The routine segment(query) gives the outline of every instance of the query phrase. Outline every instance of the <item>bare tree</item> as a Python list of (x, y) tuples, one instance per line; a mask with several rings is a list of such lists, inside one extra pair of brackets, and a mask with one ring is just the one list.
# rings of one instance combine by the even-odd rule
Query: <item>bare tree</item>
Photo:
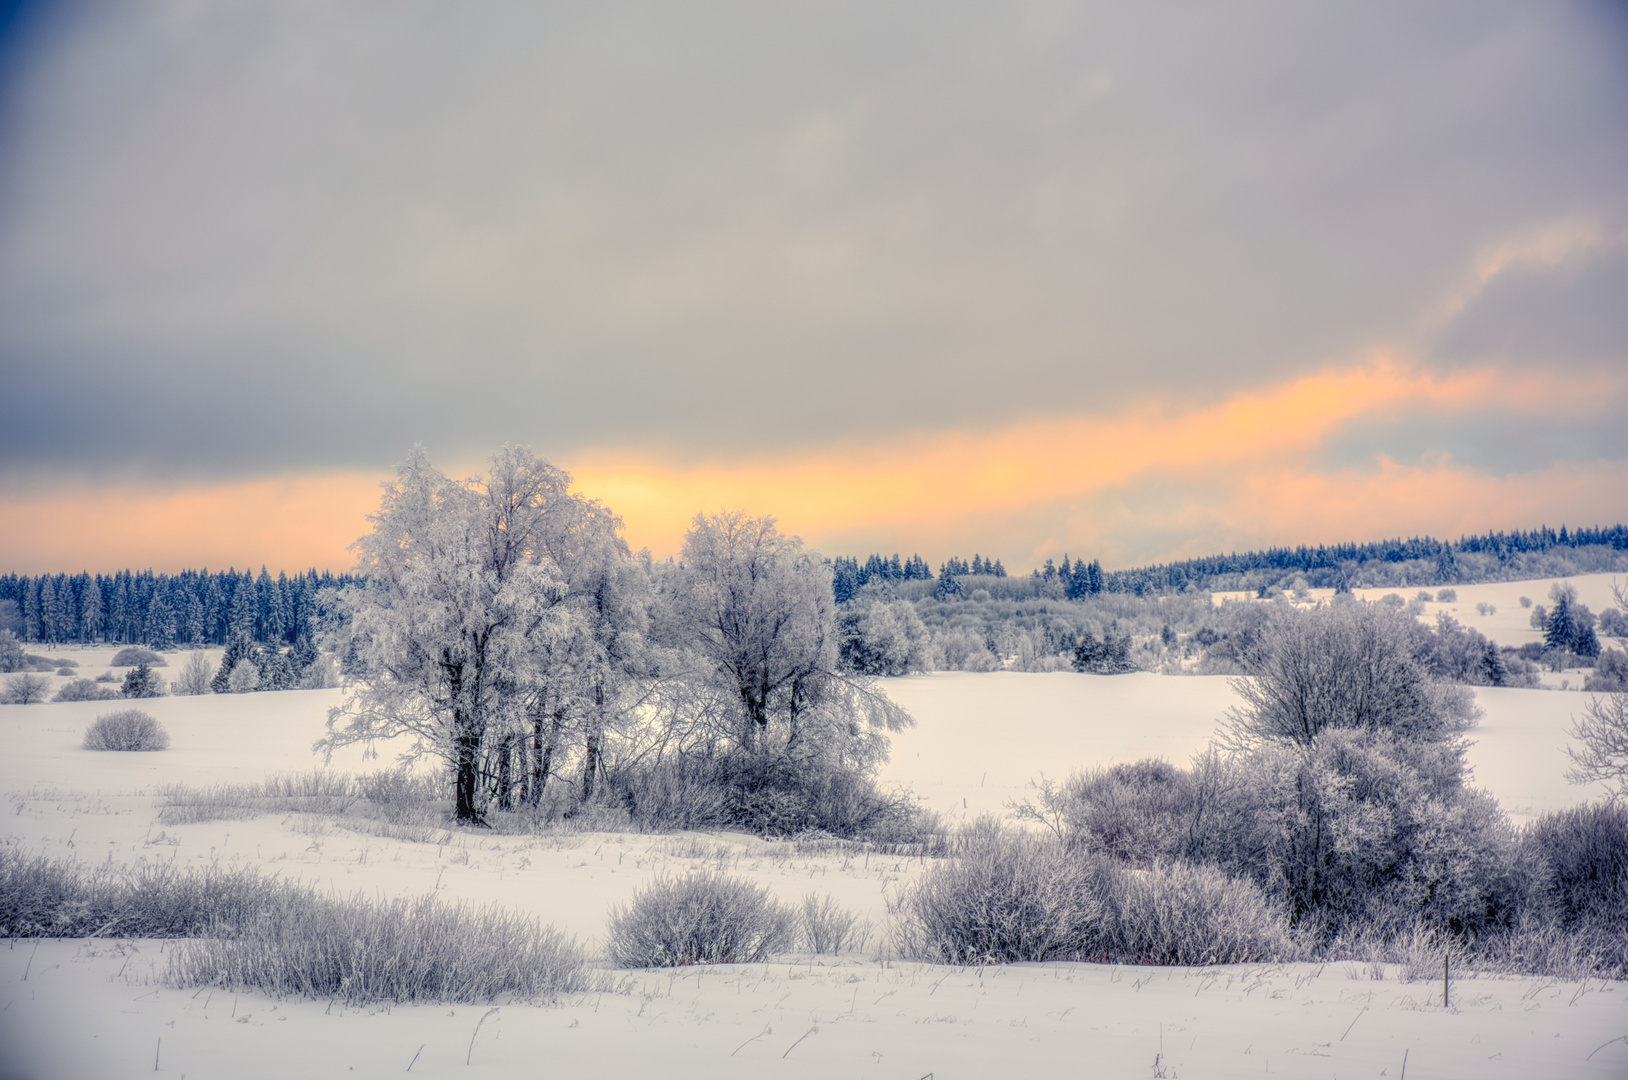
[[(1612, 693), (1593, 698), (1581, 718), (1574, 719), (1570, 734), (1582, 747), (1567, 747), (1572, 764), (1566, 776), (1576, 785), (1599, 782), (1616, 783), (1615, 799), (1628, 799), (1628, 693)], [(1618, 607), (1628, 614), (1628, 590), (1614, 583), (1613, 590)]]
[(1568, 747), (1567, 752), (1573, 764), (1567, 773), (1568, 779), (1577, 785), (1598, 782), (1614, 783), (1617, 788), (1612, 798), (1628, 799), (1628, 694), (1616, 693), (1594, 698), (1581, 716), (1574, 719), (1570, 732), (1581, 746)]

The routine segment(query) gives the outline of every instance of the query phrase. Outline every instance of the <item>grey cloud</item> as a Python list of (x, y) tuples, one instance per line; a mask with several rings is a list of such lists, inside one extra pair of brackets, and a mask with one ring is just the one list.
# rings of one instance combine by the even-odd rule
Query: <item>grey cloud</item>
[[(1395, 338), (1455, 284), (1485, 245), (1579, 208), (1626, 220), (1625, 76), (1618, 25), (1588, 5), (1362, 5), (1334, 14), (1296, 3), (1175, 10), (1047, 4), (609, 5), (496, 9), (432, 4), (168, 6), (92, 4), (33, 40), (0, 105), (0, 365), (12, 404), (0, 434), (0, 469), (15, 477), (50, 467), (233, 476), (295, 466), (382, 466), (415, 439), (456, 455), (513, 438), (552, 456), (617, 443), (692, 455), (1081, 409), (1152, 396), (1213, 397)], [(1558, 299), (1602, 320), (1599, 297), (1558, 284)], [(1467, 338), (1442, 343), (1441, 362), (1460, 362)], [(1495, 331), (1517, 352), (1536, 346), (1508, 328)]]
[(1610, 248), (1551, 267), (1517, 267), (1495, 278), (1440, 335), (1440, 354), (1473, 362), (1512, 361), (1544, 366), (1573, 367), (1582, 364), (1604, 365), (1619, 370), (1628, 362), (1628, 248)]

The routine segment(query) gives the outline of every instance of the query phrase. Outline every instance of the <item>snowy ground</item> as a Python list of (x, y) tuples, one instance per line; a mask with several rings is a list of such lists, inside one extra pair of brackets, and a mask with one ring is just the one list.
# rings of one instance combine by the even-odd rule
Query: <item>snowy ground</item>
[[(773, 964), (620, 975), (623, 992), (590, 995), (550, 1008), (505, 1003), (476, 1030), (487, 1008), (401, 1007), (351, 1011), (325, 1003), (161, 988), (162, 943), (15, 941), (0, 949), (0, 1077), (166, 1075), (257, 1077), (399, 1074), (511, 1075), (540, 1068), (667, 1076), (869, 1076), (1152, 1075), (1187, 1076), (1400, 1076), (1404, 1055), (1412, 1076), (1625, 1076), (1627, 1065), (1628, 985), (1487, 978), (1457, 980), (1451, 1008), (1442, 1008), (1439, 972), (1417, 982), (1395, 967), (1378, 980), (1353, 965), (1155, 969), (1033, 964), (983, 971), (904, 964), (888, 959), (881, 930), (888, 896), (920, 871), (915, 859), (800, 854), (794, 847), (737, 835), (561, 834), (544, 838), (446, 833), (421, 843), (340, 829), (330, 819), (298, 814), (165, 827), (156, 823), (154, 789), (163, 783), (245, 782), (321, 764), (310, 752), (335, 690), (144, 701), (172, 734), (172, 750), (157, 754), (94, 754), (77, 749), (84, 728), (108, 703), (0, 706), (0, 837), (27, 850), (94, 863), (155, 860), (252, 866), (342, 892), (492, 901), (534, 913), (596, 947), (608, 910), (658, 874), (711, 865), (765, 884), (784, 901), (828, 895), (877, 924), (867, 945), (839, 958), (787, 957)], [(890, 682), (889, 690), (918, 716), (919, 727), (898, 736), (887, 779), (912, 786), (928, 804), (957, 816), (999, 811), (1032, 777), (1155, 754), (1182, 762), (1202, 747), (1233, 698), (1226, 679), (1004, 674), (924, 676)], [(1519, 813), (1573, 804), (1585, 794), (1563, 782), (1565, 726), (1582, 697), (1543, 691), (1481, 691), (1485, 715), (1472, 756), (1478, 780)], [(390, 763), (388, 747), (381, 762), (348, 753), (332, 767), (357, 772)]]

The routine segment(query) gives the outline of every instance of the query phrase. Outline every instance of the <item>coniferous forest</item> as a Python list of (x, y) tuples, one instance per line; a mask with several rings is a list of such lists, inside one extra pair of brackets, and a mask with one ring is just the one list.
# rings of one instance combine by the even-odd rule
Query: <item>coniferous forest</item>
[(52, 646), (62, 644), (130, 644), (162, 649), (183, 646), (219, 646), (241, 636), (255, 643), (280, 646), (313, 636), (324, 610), (320, 594), (356, 583), (353, 575), (326, 572), (280, 573), (274, 578), (263, 565), (258, 575), (231, 569), (217, 572), (186, 570), (174, 575), (124, 569), (111, 574), (0, 575), (0, 630), (9, 630), (21, 640)]

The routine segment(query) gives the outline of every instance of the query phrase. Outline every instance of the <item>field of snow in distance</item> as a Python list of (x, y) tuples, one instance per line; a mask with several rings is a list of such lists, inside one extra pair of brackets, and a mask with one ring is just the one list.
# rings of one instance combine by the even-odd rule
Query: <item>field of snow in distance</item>
[[(666, 836), (585, 832), (530, 836), (442, 830), (412, 841), (346, 828), (330, 817), (293, 813), (172, 826), (155, 820), (163, 785), (241, 783), (322, 766), (310, 749), (339, 690), (144, 700), (172, 736), (172, 749), (158, 754), (95, 754), (78, 749), (85, 726), (117, 702), (0, 706), (0, 843), (88, 863), (246, 866), (340, 892), (496, 903), (537, 915), (599, 949), (608, 910), (657, 876), (715, 867), (765, 885), (782, 901), (829, 896), (872, 922), (867, 943), (838, 957), (791, 955), (760, 965), (616, 974), (620, 989), (551, 1005), (371, 1007), (160, 987), (165, 945), (151, 941), (10, 941), (0, 948), (0, 1077), (348, 1077), (390, 1074), (507, 1076), (546, 1072), (693, 1077), (1010, 1077), (1014, 1075), (1400, 1077), (1404, 1058), (1412, 1077), (1628, 1076), (1628, 985), (1462, 976), (1444, 1009), (1438, 973), (1342, 964), (1169, 969), (1057, 964), (968, 969), (901, 963), (886, 948), (887, 903), (923, 869), (921, 859), (823, 852), (731, 833)], [(957, 818), (1000, 812), (1035, 777), (1156, 755), (1181, 764), (1203, 748), (1234, 699), (1226, 678), (995, 673), (927, 675), (886, 682), (887, 691), (915, 713), (919, 726), (898, 735), (883, 780), (909, 786), (929, 805)], [(1471, 756), (1477, 779), (1519, 816), (1573, 804), (1590, 794), (1563, 781), (1566, 724), (1586, 699), (1573, 692), (1479, 689), (1484, 715)], [(399, 747), (381, 746), (376, 760), (348, 750), (331, 767), (353, 773), (390, 766)], [(112, 651), (64, 649), (93, 678)], [(168, 653), (171, 676), (186, 655)]]
[[(1558, 578), (1448, 586), (1403, 586), (1356, 589), (1354, 595), (1371, 602), (1393, 593), (1408, 601), (1427, 591), (1434, 598), (1442, 588), (1452, 588), (1457, 598), (1444, 602), (1429, 600), (1419, 618), (1433, 626), (1438, 613), (1447, 613), (1462, 624), (1474, 628), (1500, 645), (1513, 647), (1542, 640), (1542, 633), (1530, 625), (1533, 606), (1550, 607), (1549, 591), (1555, 584), (1568, 583), (1577, 589), (1578, 599), (1596, 615), (1615, 604), (1612, 585), (1628, 588), (1628, 574), (1597, 573)], [(1220, 592), (1212, 594), (1216, 603), (1254, 599), (1254, 593)], [(1333, 589), (1309, 589), (1308, 602), (1327, 601), (1333, 597)], [(1574, 673), (1569, 685), (1580, 686), (1581, 678)], [(1622, 642), (1603, 640), (1602, 644), (1622, 647)], [(1521, 606), (1521, 598), (1531, 601), (1531, 606)], [(1478, 605), (1486, 605), (1486, 610), (1478, 610)]]

